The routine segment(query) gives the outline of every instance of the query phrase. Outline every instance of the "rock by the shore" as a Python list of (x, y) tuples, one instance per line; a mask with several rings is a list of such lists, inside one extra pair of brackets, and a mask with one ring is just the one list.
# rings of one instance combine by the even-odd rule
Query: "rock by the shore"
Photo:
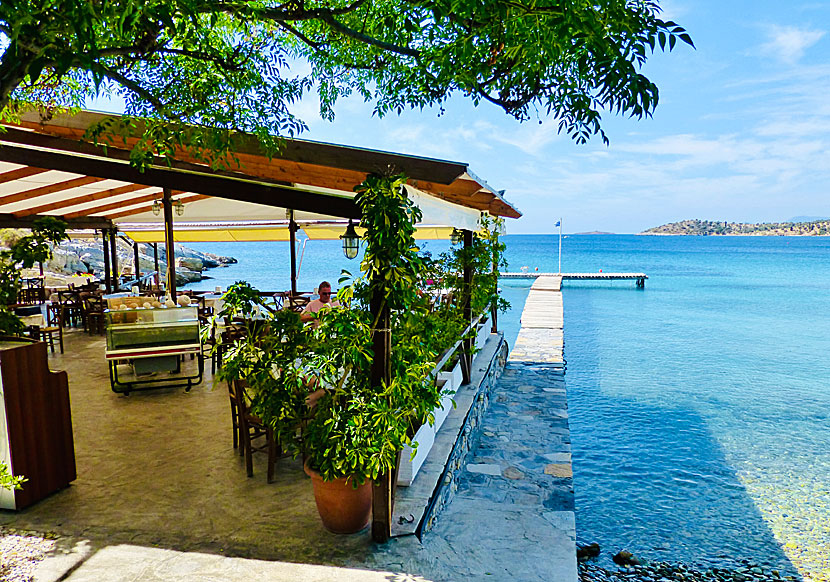
[[(53, 257), (43, 266), (46, 271), (64, 275), (70, 275), (82, 273), (91, 273), (102, 279), (104, 275), (104, 256), (101, 240), (73, 239), (62, 243), (53, 250)], [(207, 277), (204, 270), (238, 262), (235, 258), (206, 253), (176, 244), (177, 284), (184, 284), (199, 281)], [(119, 238), (116, 245), (119, 269), (123, 273), (132, 273), (134, 262), (134, 249)], [(147, 273), (155, 270), (154, 250), (151, 244), (139, 243), (139, 265), (142, 272)], [(165, 249), (160, 246), (158, 250), (160, 272), (165, 273), (167, 266), (167, 259)]]
[(601, 548), (598, 543), (594, 542), (586, 545), (579, 546), (577, 549), (577, 560), (581, 562), (598, 557), (601, 552)]

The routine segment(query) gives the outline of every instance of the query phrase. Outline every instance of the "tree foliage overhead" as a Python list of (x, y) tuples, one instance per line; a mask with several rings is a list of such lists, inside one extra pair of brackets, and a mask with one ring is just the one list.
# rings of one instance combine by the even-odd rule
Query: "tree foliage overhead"
[(642, 117), (650, 114), (658, 102), (658, 88), (639, 71), (654, 48), (672, 49), (678, 40), (693, 44), (681, 26), (660, 19), (657, 0), (316, 0), (291, 0), (282, 3), (269, 0), (2, 0), (0, 8), (0, 120), (11, 120), (23, 106), (82, 106), (91, 95), (116, 94), (125, 99), (127, 115), (164, 121), (252, 132), (267, 140), (268, 134), (291, 135), (303, 129), (302, 121), (291, 115), (292, 105), (311, 89), (319, 93), (321, 115), (331, 118), (337, 98), (356, 92), (374, 104), (376, 114), (441, 104), (458, 91), (477, 103), (492, 102), (517, 119), (553, 115), (561, 130), (582, 142), (597, 134), (606, 139), (600, 124), (602, 110)]

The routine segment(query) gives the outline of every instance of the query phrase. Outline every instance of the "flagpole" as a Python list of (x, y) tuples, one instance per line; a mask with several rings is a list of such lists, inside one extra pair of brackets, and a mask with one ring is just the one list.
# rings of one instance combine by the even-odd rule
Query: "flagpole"
[(559, 230), (559, 261), (558, 266), (559, 264), (558, 273), (560, 276), (562, 272), (561, 267), (562, 245), (562, 220), (561, 217), (559, 222), (558, 220)]

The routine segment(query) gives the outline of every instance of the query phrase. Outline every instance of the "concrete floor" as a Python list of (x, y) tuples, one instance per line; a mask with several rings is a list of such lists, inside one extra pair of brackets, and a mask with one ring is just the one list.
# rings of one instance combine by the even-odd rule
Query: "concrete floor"
[(71, 486), (20, 512), (0, 510), (0, 525), (93, 540), (103, 544), (123, 543), (264, 559), (323, 564), (358, 563), (371, 556), (374, 547), (367, 532), (346, 536), (330, 534), (320, 524), (309, 478), (304, 474), (300, 460), (279, 459), (275, 484), (266, 484), (265, 455), (255, 455), (254, 478), (247, 478), (243, 460), (233, 447), (229, 403), (225, 383), (213, 385), (208, 363), (204, 382), (187, 393), (179, 387), (133, 393), (129, 397), (111, 392), (105, 356), (105, 338), (73, 330), (65, 334), (66, 353), (50, 356), (50, 367), (68, 371), (78, 478)]

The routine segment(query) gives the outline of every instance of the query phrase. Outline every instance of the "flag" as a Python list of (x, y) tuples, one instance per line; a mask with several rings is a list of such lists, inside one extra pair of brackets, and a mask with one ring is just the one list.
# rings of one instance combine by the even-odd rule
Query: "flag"
[(557, 221), (554, 226), (558, 226), (556, 227), (560, 226), (560, 221)]

